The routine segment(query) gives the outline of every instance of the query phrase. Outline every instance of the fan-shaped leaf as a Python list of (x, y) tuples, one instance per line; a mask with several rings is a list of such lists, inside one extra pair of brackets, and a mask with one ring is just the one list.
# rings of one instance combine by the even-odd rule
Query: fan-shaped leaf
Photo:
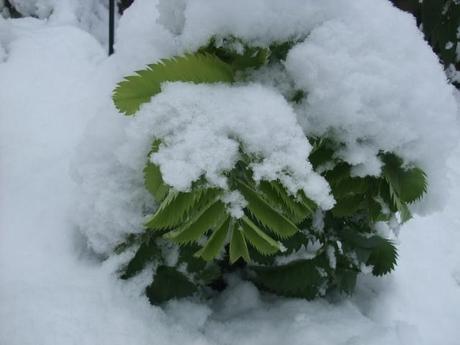
[(233, 72), (231, 67), (215, 56), (203, 53), (196, 53), (168, 59), (161, 60), (157, 63), (149, 65), (145, 70), (137, 71), (135, 75), (129, 76), (119, 83), (114, 91), (113, 98), (115, 104), (118, 110), (127, 115), (131, 115), (137, 112), (142, 104), (148, 102), (155, 95), (161, 91), (161, 83), (168, 81), (178, 81), (198, 83), (233, 82)]

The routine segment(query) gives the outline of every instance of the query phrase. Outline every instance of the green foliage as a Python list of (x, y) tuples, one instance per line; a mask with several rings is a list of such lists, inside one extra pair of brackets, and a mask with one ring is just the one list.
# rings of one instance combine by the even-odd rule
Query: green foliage
[[(460, 43), (460, 36), (457, 34), (460, 26), (460, 2), (456, 0), (426, 0), (422, 1), (416, 0), (409, 0), (404, 9), (409, 11), (416, 17), (421, 29), (425, 35), (425, 37), (444, 64), (446, 68), (459, 72), (460, 68), (460, 61), (457, 53)], [(457, 87), (460, 87), (459, 80), (453, 80)], [(398, 5), (402, 5), (399, 0), (393, 0)]]
[[(165, 184), (159, 167), (149, 159), (166, 144), (157, 139), (153, 142), (144, 171), (145, 187), (155, 199), (157, 205), (153, 214), (147, 216), (143, 234), (130, 236), (116, 249), (117, 253), (135, 247), (134, 255), (119, 274), (124, 279), (131, 278), (149, 265), (156, 269), (153, 281), (145, 290), (149, 300), (156, 304), (175, 298), (185, 297), (204, 291), (203, 287), (222, 287), (224, 273), (238, 271), (262, 289), (279, 295), (311, 299), (333, 291), (348, 294), (353, 292), (359, 274), (365, 266), (372, 267), (372, 273), (378, 277), (393, 271), (397, 261), (397, 251), (393, 242), (377, 234), (375, 222), (393, 222), (397, 213), (402, 223), (411, 217), (409, 205), (422, 198), (427, 189), (427, 177), (420, 168), (409, 165), (396, 155), (382, 152), (380, 156), (383, 166), (381, 176), (357, 177), (353, 175), (353, 167), (339, 159), (337, 153), (343, 145), (330, 138), (308, 138), (313, 147), (309, 160), (315, 170), (321, 173), (328, 182), (337, 204), (330, 210), (321, 210), (302, 190), (291, 194), (280, 181), (254, 181), (251, 165), (258, 157), (250, 157), (241, 147), (239, 160), (232, 170), (225, 172), (229, 186), (225, 190), (208, 185), (204, 177), (194, 183), (188, 191), (179, 191)], [(198, 83), (232, 82), (234, 77), (245, 78), (245, 71), (269, 64), (282, 62), (295, 42), (291, 41), (273, 44), (268, 47), (253, 47), (235, 37), (222, 40), (213, 39), (196, 53), (170, 59), (154, 64), (121, 82), (114, 93), (114, 102), (122, 113), (134, 114), (142, 104), (161, 91), (161, 83), (165, 81), (188, 81)], [(239, 192), (247, 204), (236, 218), (224, 200), (227, 192)], [(293, 90), (291, 102), (300, 102), (306, 95)], [(177, 260), (171, 260), (172, 254), (177, 250)]]
[(320, 294), (321, 285), (326, 282), (326, 278), (321, 272), (321, 267), (326, 267), (325, 258), (321, 256), (314, 259), (308, 260), (297, 260), (285, 265), (270, 267), (250, 267), (254, 272), (254, 276), (253, 280), (256, 285), (264, 289), (283, 296), (304, 298), (310, 300), (316, 297)]
[(146, 294), (149, 300), (153, 304), (159, 304), (172, 299), (187, 297), (191, 295), (197, 291), (197, 287), (185, 275), (174, 268), (166, 266), (161, 266), (157, 268), (153, 281), (146, 289)]
[(204, 53), (197, 53), (169, 59), (165, 59), (154, 64), (148, 65), (146, 69), (137, 71), (135, 75), (129, 76), (119, 83), (114, 91), (113, 98), (115, 104), (118, 110), (127, 115), (132, 115), (137, 112), (142, 104), (148, 102), (150, 99), (161, 91), (161, 83), (169, 81), (177, 81), (199, 83), (233, 82), (233, 72), (230, 66), (222, 61), (217, 56)]
[[(209, 261), (217, 257), (223, 249), (226, 239), (230, 239), (230, 263), (242, 258), (247, 262), (251, 261), (247, 246), (248, 242), (260, 255), (271, 255), (281, 250), (282, 245), (273, 239), (266, 231), (271, 232), (281, 239), (287, 239), (299, 231), (295, 223), (288, 218), (293, 214), (298, 223), (308, 217), (312, 216), (315, 206), (307, 197), (291, 197), (280, 182), (275, 181), (265, 182), (257, 185), (251, 177), (247, 162), (240, 161), (237, 168), (228, 173), (229, 178), (233, 185), (235, 191), (239, 192), (244, 196), (248, 203), (245, 210), (246, 215), (238, 219), (231, 216), (221, 199), (224, 194), (223, 190), (198, 185), (193, 187), (190, 192), (178, 192), (172, 189), (163, 200), (156, 199), (160, 204), (157, 210), (147, 221), (145, 225), (148, 231), (166, 231), (164, 237), (180, 245), (199, 242), (205, 237), (206, 243), (195, 255)], [(151, 183), (146, 175), (146, 186)], [(156, 194), (153, 190), (152, 194), (155, 198)], [(240, 169), (245, 170), (242, 175)]]

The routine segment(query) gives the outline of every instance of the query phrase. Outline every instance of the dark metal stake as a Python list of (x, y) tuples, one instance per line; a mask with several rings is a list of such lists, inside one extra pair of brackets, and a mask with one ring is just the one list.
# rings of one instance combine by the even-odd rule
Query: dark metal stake
[(109, 0), (109, 47), (108, 51), (109, 55), (112, 55), (114, 51), (114, 36), (115, 16), (115, 0)]

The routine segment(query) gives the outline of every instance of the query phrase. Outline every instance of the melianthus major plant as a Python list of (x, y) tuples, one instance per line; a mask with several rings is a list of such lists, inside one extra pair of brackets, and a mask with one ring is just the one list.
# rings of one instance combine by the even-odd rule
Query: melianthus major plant
[[(145, 231), (141, 234), (129, 236), (115, 251), (120, 252), (131, 246), (136, 248), (134, 256), (121, 271), (122, 279), (129, 279), (153, 263), (153, 280), (145, 290), (152, 304), (207, 291), (211, 288), (219, 290), (225, 286), (224, 275), (229, 272), (238, 271), (242, 277), (253, 282), (261, 289), (280, 295), (311, 299), (333, 291), (352, 293), (359, 272), (370, 269), (375, 276), (387, 274), (394, 269), (397, 259), (397, 249), (392, 241), (379, 235), (376, 224), (382, 222), (393, 226), (397, 222), (405, 222), (412, 217), (407, 205), (421, 198), (426, 191), (426, 176), (421, 169), (408, 165), (392, 152), (380, 152), (383, 168), (380, 176), (357, 177), (353, 175), (351, 166), (336, 155), (342, 144), (332, 137), (306, 138), (314, 147), (308, 159), (314, 168), (328, 181), (337, 204), (330, 210), (322, 210), (302, 190), (292, 194), (279, 180), (255, 180), (252, 167), (260, 158), (245, 151), (244, 145), (240, 146), (238, 161), (231, 170), (225, 172), (228, 182), (227, 189), (215, 187), (207, 182), (204, 176), (187, 191), (180, 191), (164, 182), (161, 170), (150, 158), (163, 146), (168, 145), (159, 138), (152, 138), (152, 145), (144, 170), (144, 186), (153, 196), (158, 206), (145, 222)], [(119, 83), (113, 94), (114, 102), (119, 111), (127, 115), (134, 115), (144, 103), (161, 92), (161, 82), (224, 83), (251, 81), (251, 71), (283, 61), (294, 42), (284, 42), (265, 47), (249, 46), (237, 38), (231, 37), (221, 41), (213, 40), (196, 52), (158, 62)], [(245, 203), (241, 215), (235, 215), (224, 199), (228, 192), (237, 192), (244, 197)], [(309, 96), (294, 88), (286, 97), (294, 104)], [(172, 263), (167, 257), (177, 251), (177, 258)]]

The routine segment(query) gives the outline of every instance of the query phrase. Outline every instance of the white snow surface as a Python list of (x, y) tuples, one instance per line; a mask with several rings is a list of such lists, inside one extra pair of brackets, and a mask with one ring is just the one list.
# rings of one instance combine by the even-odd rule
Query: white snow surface
[[(443, 150), (455, 146), (451, 131), (456, 131), (454, 99), (434, 56), (422, 42), (413, 20), (394, 9), (385, 1), (313, 1), (261, 2), (189, 1), (181, 38), (151, 20), (156, 16), (155, 1), (138, 0), (120, 21), (116, 55), (106, 58), (104, 47), (77, 22), (67, 21), (56, 12), (55, 20), (24, 19), (0, 21), (0, 345), (137, 344), (243, 344), (406, 345), (460, 344), (460, 221), (459, 210), (460, 147), (451, 153), (448, 166), (443, 164)], [(297, 74), (295, 80), (312, 94), (311, 107), (328, 121), (338, 114), (326, 114), (335, 106), (343, 105), (343, 126), (334, 130), (344, 135), (354, 135), (348, 96), (362, 112), (374, 104), (376, 111), (368, 116), (375, 121), (390, 108), (396, 107), (401, 118), (406, 107), (414, 136), (428, 135), (427, 143), (421, 146), (433, 160), (433, 168), (423, 159), (420, 164), (434, 174), (448, 173), (445, 180), (452, 193), (442, 195), (449, 206), (429, 216), (416, 218), (401, 228), (399, 265), (393, 275), (384, 278), (360, 277), (354, 297), (310, 302), (279, 298), (260, 293), (249, 283), (230, 277), (230, 286), (221, 296), (209, 301), (188, 300), (168, 303), (163, 309), (149, 305), (142, 291), (150, 275), (143, 274), (128, 282), (117, 280), (115, 271), (123, 257), (102, 261), (94, 252), (105, 253), (128, 231), (138, 231), (142, 219), (141, 208), (149, 196), (142, 190), (142, 152), (128, 150), (137, 147), (135, 127), (143, 120), (123, 117), (115, 111), (110, 98), (114, 84), (125, 75), (157, 59), (169, 56), (199, 44), (214, 30), (234, 30), (233, 22), (238, 21), (240, 33), (255, 41), (263, 39), (267, 32), (278, 35), (287, 18), (296, 25), (282, 35), (292, 35), (315, 28), (308, 40), (298, 48), (310, 56), (304, 67), (320, 73), (307, 77)], [(387, 73), (375, 70), (381, 63), (363, 60), (362, 79), (351, 77), (357, 66), (354, 62), (337, 63), (333, 54), (351, 59), (374, 49)], [(401, 123), (395, 128), (399, 152), (409, 158), (420, 149), (396, 129), (403, 131), (407, 123)], [(358, 23), (367, 23), (369, 28), (360, 30), (363, 40), (352, 42), (344, 38), (357, 30), (349, 17), (354, 14)], [(221, 8), (225, 16), (209, 16), (208, 25), (199, 26), (198, 15), (214, 14), (213, 7)], [(270, 11), (271, 25), (264, 21), (250, 22), (250, 13), (261, 15), (262, 11)], [(395, 41), (397, 56), (381, 55), (387, 42)], [(329, 32), (342, 43), (327, 49), (330, 40), (323, 37)], [(312, 23), (299, 20), (301, 9), (311, 14)], [(323, 49), (324, 65), (310, 50)], [(235, 15), (237, 6), (249, 9), (241, 19)], [(165, 97), (185, 86), (170, 84)], [(393, 126), (390, 118), (385, 119), (389, 127), (378, 127), (386, 134)], [(281, 11), (277, 3), (293, 5), (290, 10)], [(374, 133), (373, 144), (382, 145), (381, 136)], [(373, 97), (389, 92), (388, 102)], [(314, 121), (316, 114), (305, 114), (307, 123)], [(392, 82), (386, 89), (372, 76), (380, 76), (382, 84)], [(204, 89), (188, 87), (191, 95)], [(417, 104), (421, 101), (418, 118), (414, 116)], [(333, 64), (345, 80), (334, 74)], [(272, 92), (256, 85), (260, 92)], [(383, 18), (393, 18), (390, 26)], [(438, 117), (432, 117), (436, 106)]]

